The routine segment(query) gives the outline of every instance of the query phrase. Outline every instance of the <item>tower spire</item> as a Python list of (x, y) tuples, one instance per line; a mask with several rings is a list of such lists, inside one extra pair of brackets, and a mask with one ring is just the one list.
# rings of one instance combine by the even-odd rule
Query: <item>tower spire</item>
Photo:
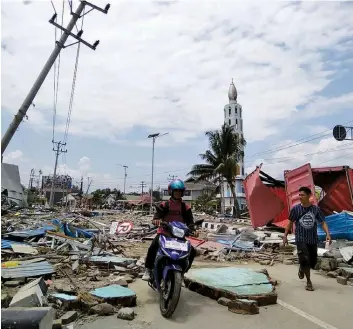
[(233, 81), (233, 77), (232, 80), (232, 81), (229, 88), (228, 95), (229, 101), (236, 101), (237, 99), (237, 91)]

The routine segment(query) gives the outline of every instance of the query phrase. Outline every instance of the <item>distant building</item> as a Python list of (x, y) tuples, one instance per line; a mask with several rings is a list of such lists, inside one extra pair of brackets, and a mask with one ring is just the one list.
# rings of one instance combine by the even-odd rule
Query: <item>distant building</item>
[[(195, 178), (190, 178), (185, 181), (185, 185), (186, 189), (183, 198), (183, 200), (187, 203), (191, 205), (202, 195), (211, 193), (215, 191), (216, 187), (215, 185), (209, 182), (205, 181), (195, 182)], [(162, 189), (162, 200), (164, 201), (169, 200), (170, 196), (169, 195), (167, 187), (166, 189)]]
[[(226, 123), (233, 127), (236, 134), (238, 134), (239, 138), (244, 138), (243, 125), (242, 107), (237, 101), (237, 90), (232, 79), (229, 89), (228, 93), (229, 103), (224, 106), (224, 123)], [(243, 182), (246, 176), (244, 166), (244, 159), (239, 160), (239, 174), (236, 179), (235, 184), (235, 189), (237, 197), (238, 202), (241, 209), (244, 209), (246, 206), (246, 201), (245, 192), (243, 186)], [(220, 194), (216, 196), (222, 198), (222, 213), (228, 208), (234, 207), (234, 202), (232, 196), (231, 190), (228, 184), (224, 181), (223, 188)]]

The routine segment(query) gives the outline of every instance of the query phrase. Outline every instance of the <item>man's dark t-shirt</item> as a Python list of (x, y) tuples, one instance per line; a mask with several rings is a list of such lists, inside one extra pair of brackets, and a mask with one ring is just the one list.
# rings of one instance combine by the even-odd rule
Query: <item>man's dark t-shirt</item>
[(295, 223), (295, 235), (296, 243), (317, 244), (318, 240), (317, 231), (317, 223), (322, 223), (325, 219), (324, 215), (318, 206), (312, 205), (308, 207), (304, 207), (300, 204), (293, 206), (290, 212), (289, 216), (289, 220)]

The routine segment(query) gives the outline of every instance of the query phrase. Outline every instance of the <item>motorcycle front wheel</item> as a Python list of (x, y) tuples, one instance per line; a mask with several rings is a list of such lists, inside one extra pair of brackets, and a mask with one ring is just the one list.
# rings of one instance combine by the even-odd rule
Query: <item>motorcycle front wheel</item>
[(160, 292), (160, 310), (163, 317), (168, 318), (172, 316), (177, 306), (179, 301), (182, 283), (182, 276), (180, 272), (176, 271), (170, 271), (166, 279)]

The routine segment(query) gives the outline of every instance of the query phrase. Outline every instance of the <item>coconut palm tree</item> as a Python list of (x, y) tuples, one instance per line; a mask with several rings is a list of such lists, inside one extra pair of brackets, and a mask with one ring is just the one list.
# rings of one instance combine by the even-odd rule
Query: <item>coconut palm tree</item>
[(208, 180), (217, 183), (226, 181), (230, 187), (234, 201), (233, 212), (233, 217), (239, 217), (240, 213), (240, 208), (236, 198), (235, 185), (235, 179), (239, 172), (239, 168), (238, 161), (244, 158), (244, 153), (243, 149), (246, 143), (246, 141), (234, 131), (233, 127), (225, 123), (219, 130), (211, 131), (207, 131), (205, 134), (209, 140), (209, 149), (205, 153), (198, 155), (207, 163), (194, 165), (188, 175), (195, 177), (197, 181), (204, 180)]

